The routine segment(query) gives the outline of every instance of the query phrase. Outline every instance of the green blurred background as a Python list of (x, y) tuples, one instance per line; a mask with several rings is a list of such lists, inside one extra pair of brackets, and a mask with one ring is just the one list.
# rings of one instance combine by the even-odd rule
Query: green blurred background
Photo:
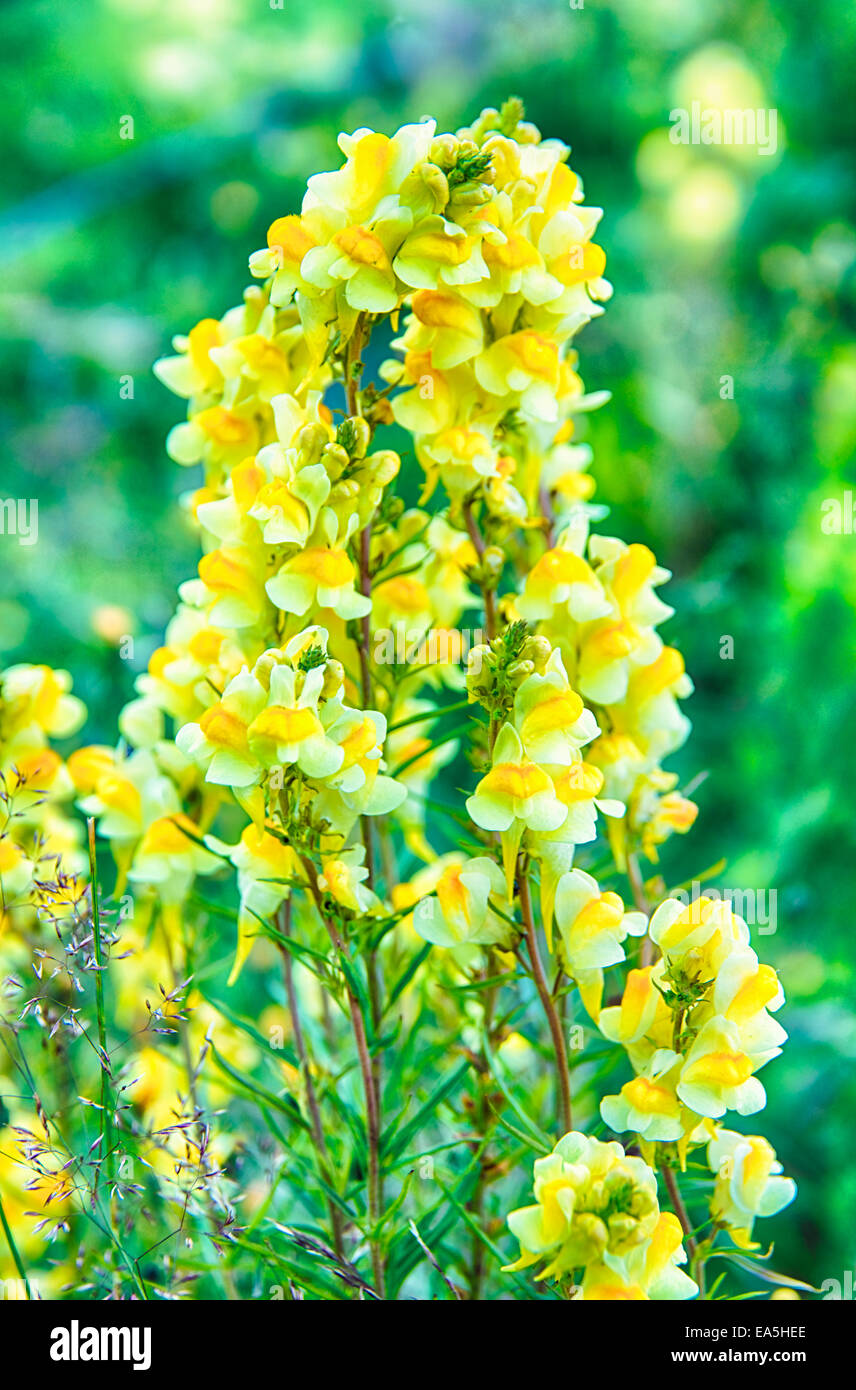
[[(695, 678), (694, 737), (674, 763), (685, 780), (707, 770), (694, 834), (668, 848), (663, 870), (673, 883), (727, 857), (720, 885), (778, 892), (778, 931), (754, 942), (784, 977), (790, 1047), (764, 1074), (771, 1101), (762, 1124), (800, 1188), (798, 1204), (762, 1229), (777, 1240), (773, 1266), (819, 1283), (856, 1265), (856, 1029), (853, 922), (856, 536), (821, 531), (822, 503), (856, 488), (856, 237), (852, 228), (856, 110), (852, 94), (856, 11), (827, 0), (588, 0), (577, 9), (564, 0), (322, 0), (276, 9), (263, 0), (7, 0), (0, 13), (5, 99), (2, 115), (2, 455), (0, 497), (39, 498), (40, 543), (28, 548), (0, 538), (0, 657), (67, 665), (91, 711), (89, 737), (114, 740), (116, 714), (171, 614), (176, 585), (194, 570), (197, 546), (175, 503), (196, 478), (168, 461), (163, 438), (182, 410), (149, 372), (174, 333), (241, 300), (248, 252), (262, 244), (271, 219), (298, 206), (306, 175), (338, 164), (335, 133), (367, 125), (386, 131), (430, 113), (448, 130), (515, 92), (544, 133), (568, 141), (591, 203), (601, 205), (615, 301), (578, 339), (587, 386), (612, 389), (614, 401), (589, 422), (599, 497), (614, 507), (606, 529), (649, 544), (676, 575), (667, 595), (678, 611), (667, 630)], [(776, 108), (779, 150), (770, 158), (741, 147), (671, 144), (668, 112), (696, 100), (706, 107)], [(116, 638), (134, 633), (134, 660), (120, 660)], [(724, 636), (733, 637), (733, 659), (722, 659)], [(135, 138), (119, 138), (130, 115)]]

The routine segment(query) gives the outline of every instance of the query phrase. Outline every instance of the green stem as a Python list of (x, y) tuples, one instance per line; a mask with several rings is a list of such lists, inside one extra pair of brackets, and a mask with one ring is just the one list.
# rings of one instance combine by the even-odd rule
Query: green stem
[[(385, 1298), (385, 1275), (383, 1255), (377, 1232), (382, 1212), (383, 1186), (380, 1158), (380, 1099), (368, 1044), (365, 1022), (359, 1002), (346, 979), (345, 985), (351, 1023), (357, 1051), (366, 1105), (367, 1163), (367, 1203), (370, 1244), (375, 1290), (380, 1299)], [(324, 911), (323, 897), (318, 886), (316, 872), (311, 860), (302, 855), (301, 859), (317, 909), (335, 950), (340, 957), (347, 960), (347, 952), (337, 926)]]
[(472, 703), (468, 698), (442, 707), (434, 708), (415, 714), (389, 725), (387, 732), (392, 733), (411, 725), (430, 719), (436, 719), (448, 714), (472, 707)]
[[(649, 917), (651, 913), (651, 905), (645, 892), (644, 883), (636, 854), (630, 852), (627, 856), (627, 866), (626, 871), (636, 909)], [(649, 966), (653, 960), (654, 944), (650, 936), (646, 935), (642, 942), (640, 957), (640, 964), (643, 968)]]
[(24, 1284), (28, 1300), (32, 1302), (33, 1296), (32, 1290), (10, 1226), (0, 1197), (0, 1220), (12, 1258), (14, 1264), (20, 1279)]
[[(486, 1057), (482, 1056), (482, 1064), (476, 1079), (478, 1094), (475, 1118), (480, 1139), (477, 1151), (479, 1170), (475, 1191), (467, 1206), (479, 1228), (483, 1225), (485, 1197), (487, 1182), (486, 1171), (489, 1162), (487, 1153), (489, 1139), (495, 1125), (489, 1098), (492, 1078)], [(480, 1229), (472, 1231), (470, 1270), (470, 1301), (482, 1301), (486, 1271), (486, 1248)], [(494, 986), (487, 991), (484, 1003), (484, 1026), (486, 1035), (493, 1044), (493, 1016), (499, 987)], [(481, 972), (481, 979), (487, 978), (487, 969)]]
[[(103, 979), (104, 969), (100, 923), (95, 837), (95, 818), (88, 818), (88, 836), (94, 953), (96, 966), (95, 979), (95, 994), (101, 1073), (101, 1113), (102, 1157), (108, 1181), (112, 1181), (112, 1122), (110, 1116), (110, 1081), (107, 1045)], [(97, 1194), (100, 1166), (95, 1171), (94, 1190)]]
[[(329, 1155), (324, 1135), (317, 1095), (312, 1077), (308, 1052), (302, 1026), (293, 974), (293, 963), (291, 953), (287, 948), (282, 948), (283, 972), (289, 1010), (291, 1017), (293, 1038), (303, 1080), (311, 1130), (316, 1150), (320, 1170), (325, 1182), (331, 1185), (331, 1171)], [(343, 1253), (341, 1212), (329, 1196), (327, 1202), (334, 1248), (339, 1257)], [(277, 912), (277, 926), (284, 938), (290, 938), (292, 900), (290, 896)]]

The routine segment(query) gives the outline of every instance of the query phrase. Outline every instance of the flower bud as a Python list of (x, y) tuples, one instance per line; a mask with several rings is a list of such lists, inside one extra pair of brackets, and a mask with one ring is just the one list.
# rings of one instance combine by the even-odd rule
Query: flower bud
[(541, 635), (533, 635), (526, 638), (521, 651), (521, 658), (531, 664), (534, 670), (542, 672), (550, 658), (553, 649), (548, 639)]
[(431, 163), (442, 168), (450, 167), (455, 161), (459, 145), (458, 139), (451, 134), (442, 134), (434, 139), (429, 150), (428, 157)]
[(329, 443), (324, 451), (322, 460), (330, 472), (335, 473), (343, 471), (350, 462), (350, 457), (346, 449), (340, 443)]
[(493, 545), (488, 545), (482, 555), (481, 566), (486, 582), (494, 589), (499, 582), (506, 563), (506, 557), (504, 552), (500, 547)]
[(516, 686), (520, 684), (527, 678), (534, 673), (535, 669), (533, 662), (526, 660), (519, 660), (512, 663), (508, 668), (507, 675), (512, 684)]
[(371, 440), (371, 428), (367, 420), (360, 416), (354, 416), (348, 418), (341, 423), (337, 431), (336, 444), (342, 447), (347, 453), (350, 459), (362, 459), (365, 455)]
[(339, 692), (344, 682), (344, 667), (340, 661), (333, 659), (328, 659), (325, 670), (322, 691), (325, 698), (332, 698)]
[(328, 432), (321, 423), (312, 423), (302, 427), (297, 436), (297, 447), (309, 465), (318, 461), (329, 439)]
[(380, 486), (384, 487), (398, 475), (401, 465), (400, 456), (394, 450), (383, 450), (371, 456), (367, 462), (370, 468), (373, 481)]

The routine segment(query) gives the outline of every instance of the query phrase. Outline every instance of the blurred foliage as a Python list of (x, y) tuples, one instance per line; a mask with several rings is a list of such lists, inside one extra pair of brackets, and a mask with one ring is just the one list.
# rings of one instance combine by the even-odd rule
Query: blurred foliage
[[(429, 110), (451, 128), (515, 91), (543, 132), (567, 140), (591, 201), (607, 208), (603, 237), (616, 299), (585, 335), (581, 366), (589, 389), (611, 388), (615, 400), (590, 423), (599, 493), (614, 503), (615, 534), (649, 543), (675, 574), (670, 639), (683, 649), (698, 691), (689, 708), (696, 732), (676, 763), (687, 780), (705, 770), (697, 829), (667, 853), (663, 872), (675, 883), (727, 856), (724, 886), (778, 891), (778, 931), (762, 944), (784, 979), (791, 1046), (769, 1071), (766, 1132), (801, 1189), (797, 1204), (765, 1228), (777, 1241), (775, 1266), (818, 1282), (854, 1266), (856, 1019), (852, 1003), (856, 953), (848, 903), (853, 884), (856, 538), (821, 531), (822, 501), (856, 489), (856, 236), (852, 228), (856, 10), (815, 0), (589, 0), (579, 9), (557, 0), (322, 1), (275, 10), (264, 0), (18, 0), (0, 11), (4, 71), (2, 235), (3, 495), (39, 498), (40, 543), (30, 548), (2, 539), (0, 655), (67, 666), (92, 713), (89, 738), (112, 740), (117, 712), (154, 646), (197, 556), (175, 500), (195, 479), (167, 460), (163, 439), (181, 411), (148, 370), (171, 336), (241, 297), (240, 265), (273, 218), (296, 207), (307, 173), (336, 164), (334, 132), (367, 124), (386, 131)], [(778, 152), (669, 142), (669, 110), (696, 100), (718, 107), (774, 107), (778, 112)], [(134, 661), (120, 660), (117, 638), (135, 635)], [(733, 660), (721, 657), (723, 636), (733, 637)], [(133, 117), (133, 139), (120, 138), (126, 117)]]

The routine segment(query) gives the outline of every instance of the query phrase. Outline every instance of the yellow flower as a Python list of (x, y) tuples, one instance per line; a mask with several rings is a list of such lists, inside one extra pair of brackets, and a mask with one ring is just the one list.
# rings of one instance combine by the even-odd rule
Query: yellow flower
[(267, 692), (254, 675), (245, 667), (225, 688), (222, 698), (208, 708), (197, 723), (185, 724), (176, 734), (175, 743), (182, 753), (205, 769), (206, 781), (234, 787), (248, 787), (257, 783), (263, 774), (263, 766), (250, 748), (249, 727), (267, 703)]
[(582, 1285), (581, 1296), (583, 1300), (624, 1301), (655, 1300), (681, 1301), (694, 1297), (699, 1288), (678, 1266), (686, 1263), (687, 1257), (682, 1245), (683, 1233), (678, 1219), (672, 1212), (661, 1212), (649, 1242), (635, 1250), (616, 1269), (616, 1262), (590, 1266), (586, 1271)]
[(257, 712), (247, 728), (247, 744), (252, 755), (263, 768), (296, 766), (306, 777), (323, 778), (339, 771), (345, 758), (344, 750), (329, 733), (322, 722), (319, 702), (323, 693), (325, 672), (322, 665), (300, 674), (287, 664), (276, 664), (270, 674), (266, 705)]
[(580, 748), (595, 738), (599, 731), (594, 715), (583, 706), (582, 698), (570, 687), (560, 652), (554, 648), (543, 673), (534, 672), (520, 686), (515, 696), (513, 718), (524, 751), (533, 761), (568, 766), (575, 762)]
[(413, 919), (416, 932), (425, 940), (439, 946), (452, 947), (464, 944), (510, 944), (512, 930), (506, 920), (492, 909), (492, 898), (507, 918), (510, 908), (505, 893), (504, 876), (495, 861), (483, 856), (449, 864), (443, 871), (435, 887), (435, 896), (425, 898), (416, 906)]
[(481, 352), (484, 340), (484, 328), (481, 315), (464, 300), (449, 292), (434, 290), (420, 290), (412, 297), (413, 324), (419, 328), (409, 339), (411, 350), (430, 352), (432, 362), (440, 371), (458, 366)]
[[(0, 681), (0, 719), (4, 743), (13, 749), (16, 739), (24, 735), (29, 742), (39, 742), (45, 737), (67, 738), (81, 727), (86, 717), (86, 709), (82, 701), (70, 693), (72, 681), (69, 672), (42, 665), (17, 664), (6, 668)], [(9, 752), (4, 749), (4, 761)]]
[(198, 565), (199, 580), (182, 585), (179, 592), (184, 600), (192, 605), (206, 608), (210, 626), (226, 628), (237, 628), (253, 626), (259, 622), (265, 611), (265, 557), (260, 540), (258, 546), (240, 545), (220, 547), (203, 556)]
[(569, 976), (575, 979), (588, 1012), (597, 1019), (603, 985), (603, 969), (622, 961), (624, 957), (623, 943), (627, 935), (642, 936), (647, 928), (647, 919), (643, 913), (625, 912), (623, 900), (613, 892), (602, 893), (595, 878), (579, 869), (571, 869), (559, 879), (555, 896), (555, 917), (561, 940), (562, 961)]
[(565, 818), (565, 810), (557, 798), (551, 778), (545, 770), (526, 757), (518, 734), (512, 724), (505, 724), (498, 735), (494, 749), (492, 767), (479, 783), (474, 794), (466, 800), (467, 810), (474, 822), (485, 830), (500, 832), (502, 836), (504, 860), (510, 896), (516, 855), (524, 829), (535, 831), (556, 830)]
[(618, 1262), (646, 1243), (656, 1230), (659, 1216), (655, 1174), (641, 1158), (628, 1157), (618, 1142), (605, 1143), (573, 1131), (562, 1138), (551, 1154), (534, 1162), (536, 1204), (510, 1213), (507, 1224), (521, 1244), (521, 1258), (507, 1269), (518, 1269), (544, 1262), (538, 1279), (560, 1277), (579, 1267), (599, 1262), (606, 1256)]
[(557, 416), (556, 392), (559, 370), (559, 354), (557, 344), (541, 333), (527, 328), (496, 340), (475, 362), (475, 372), (479, 384), (493, 396), (512, 397), (524, 414), (543, 420), (555, 420)]
[(678, 1097), (696, 1114), (716, 1119), (732, 1109), (743, 1115), (752, 1114), (763, 1108), (766, 1102), (764, 1087), (753, 1073), (768, 1057), (755, 1057), (745, 1050), (737, 1026), (723, 1018), (714, 1016), (704, 1025), (689, 1050), (677, 1086)]
[(793, 1180), (782, 1176), (782, 1168), (771, 1145), (761, 1136), (747, 1136), (719, 1128), (708, 1146), (708, 1165), (717, 1176), (711, 1200), (711, 1213), (715, 1222), (727, 1226), (735, 1244), (745, 1249), (757, 1249), (750, 1239), (755, 1218), (775, 1215), (795, 1198), (797, 1189)]
[(551, 619), (557, 609), (579, 622), (587, 622), (606, 615), (610, 610), (610, 604), (599, 580), (582, 554), (586, 537), (577, 525), (568, 526), (559, 538), (556, 545), (542, 555), (528, 574), (523, 592), (517, 601), (517, 609), (524, 619), (534, 622), (543, 619)]
[(364, 617), (372, 610), (371, 598), (355, 591), (356, 572), (353, 564), (344, 550), (334, 547), (307, 548), (283, 563), (277, 574), (266, 583), (267, 594), (276, 607), (299, 616), (306, 615), (312, 608), (329, 609), (345, 620)]
[[(675, 1087), (680, 1076), (680, 1057), (668, 1049), (660, 1049), (642, 1072), (622, 1087), (619, 1095), (608, 1095), (601, 1101), (600, 1112), (605, 1122), (616, 1132), (633, 1131), (647, 1142), (680, 1140), (687, 1128), (686, 1113), (676, 1093)], [(696, 1116), (691, 1116), (690, 1125), (696, 1124)]]
[(439, 216), (432, 216), (421, 220), (399, 247), (395, 260), (395, 273), (405, 285), (415, 289), (432, 290), (445, 286), (471, 286), (488, 275), (479, 238), (468, 234), (462, 227)]

